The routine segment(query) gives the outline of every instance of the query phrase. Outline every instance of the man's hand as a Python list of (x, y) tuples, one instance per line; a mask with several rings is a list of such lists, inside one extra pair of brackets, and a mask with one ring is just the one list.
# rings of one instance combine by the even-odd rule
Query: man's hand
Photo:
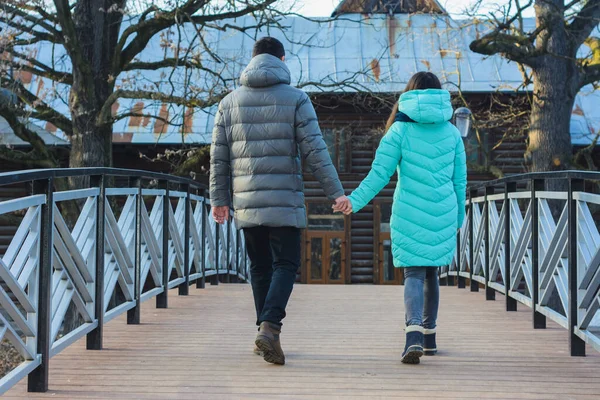
[(217, 207), (212, 207), (212, 215), (215, 220), (218, 224), (224, 224), (229, 219), (230, 209), (228, 206), (219, 206)]
[(348, 197), (346, 196), (341, 196), (335, 200), (335, 204), (332, 207), (333, 211), (336, 212), (340, 212), (346, 214), (344, 215), (348, 215), (352, 213), (352, 205)]

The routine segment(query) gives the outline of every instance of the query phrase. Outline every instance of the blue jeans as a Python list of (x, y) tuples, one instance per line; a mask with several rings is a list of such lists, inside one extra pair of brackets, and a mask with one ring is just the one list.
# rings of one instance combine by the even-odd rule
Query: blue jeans
[(291, 295), (301, 261), (301, 229), (290, 227), (267, 227), (261, 226), (243, 229), (250, 265), (251, 282), (257, 317), (257, 325), (263, 322), (270, 322), (281, 326), (286, 314), (286, 306)]
[(439, 292), (438, 267), (408, 267), (404, 269), (404, 292), (405, 314), (406, 326), (410, 326), (414, 325), (421, 326), (426, 329), (435, 329), (439, 304)]

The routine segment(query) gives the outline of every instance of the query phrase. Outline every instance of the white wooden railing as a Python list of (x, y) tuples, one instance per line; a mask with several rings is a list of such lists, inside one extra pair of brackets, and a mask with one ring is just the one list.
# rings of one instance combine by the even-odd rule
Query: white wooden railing
[[(167, 308), (169, 289), (177, 287), (180, 295), (187, 295), (192, 282), (202, 289), (207, 278), (217, 285), (219, 280), (241, 282), (248, 281), (248, 264), (243, 239), (232, 221), (219, 226), (210, 215), (210, 200), (205, 196), (206, 188), (193, 180), (143, 171), (103, 168), (23, 171), (0, 174), (0, 186), (14, 184), (31, 185), (32, 194), (0, 202), (0, 215), (22, 216), (18, 228), (7, 249), (0, 258), (0, 340), (7, 339), (25, 361), (0, 379), (0, 395), (28, 374), (29, 391), (47, 391), (48, 385), (49, 359), (81, 338), (87, 335), (87, 349), (102, 350), (103, 325), (126, 311), (128, 324), (140, 324), (140, 303), (155, 296), (157, 308)], [(64, 191), (55, 191), (55, 180), (75, 177), (89, 181), (88, 188)], [(74, 315), (78, 315), (78, 327), (66, 330), (66, 320)], [(129, 184), (122, 187), (110, 183), (128, 177)]]

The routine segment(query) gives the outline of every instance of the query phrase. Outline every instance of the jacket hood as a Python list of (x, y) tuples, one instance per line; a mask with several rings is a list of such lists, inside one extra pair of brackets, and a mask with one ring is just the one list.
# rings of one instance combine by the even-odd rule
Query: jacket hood
[(240, 81), (241, 85), (254, 88), (267, 87), (279, 84), (290, 84), (291, 81), (290, 72), (284, 62), (276, 57), (268, 54), (260, 54), (262, 55), (255, 56), (241, 74)]
[(446, 90), (438, 89), (428, 89), (424, 90), (414, 90), (403, 93), (400, 97), (399, 102), (399, 110), (418, 123), (443, 123), (451, 120), (453, 113), (450, 97), (450, 93)]

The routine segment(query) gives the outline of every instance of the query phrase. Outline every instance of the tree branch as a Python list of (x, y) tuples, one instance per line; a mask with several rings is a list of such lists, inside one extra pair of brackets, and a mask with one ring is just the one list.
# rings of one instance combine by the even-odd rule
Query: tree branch
[(501, 32), (496, 29), (492, 32), (485, 35), (482, 38), (472, 41), (469, 47), (471, 51), (485, 55), (490, 55), (501, 54), (510, 60), (533, 67), (536, 62), (536, 58), (541, 54), (534, 48), (533, 44), (528, 37), (506, 34)]
[(33, 58), (9, 48), (5, 49), (0, 48), (0, 53), (3, 50), (18, 58), (23, 60), (39, 68), (40, 69), (33, 68), (32, 66), (12, 60), (4, 61), (2, 62), (17, 68), (32, 73), (32, 74), (47, 78), (56, 82), (62, 83), (70, 85), (73, 83), (73, 78), (72, 74), (55, 70), (40, 62), (37, 59)]
[(57, 16), (61, 26), (63, 35), (65, 37), (64, 46), (70, 57), (73, 67), (73, 71), (79, 71), (84, 76), (91, 78), (92, 76), (88, 61), (85, 58), (82, 53), (77, 33), (71, 12), (71, 8), (68, 0), (53, 0), (57, 11)]
[(585, 39), (589, 37), (592, 32), (599, 23), (600, 25), (600, 0), (587, 0), (579, 12), (574, 16), (574, 20), (567, 26), (569, 32), (572, 39), (573, 49), (576, 52), (579, 47), (584, 43)]
[[(161, 31), (170, 27), (179, 22), (181, 17), (186, 14), (194, 14), (207, 4), (207, 0), (189, 0), (180, 7), (166, 13), (155, 13), (154, 18), (147, 20), (143, 20), (126, 28), (122, 34), (116, 47), (112, 71), (114, 76), (118, 75), (128, 63), (132, 61), (136, 56), (142, 52), (154, 35)], [(130, 37), (135, 34), (136, 35), (126, 47)]]
[(581, 78), (581, 83), (580, 87), (582, 87), (590, 84), (594, 84), (600, 81), (600, 64), (593, 64), (595, 65), (584, 66)]
[(12, 129), (15, 135), (32, 146), (33, 150), (27, 153), (18, 152), (5, 146), (0, 146), (0, 158), (7, 160), (19, 162), (31, 166), (36, 166), (50, 168), (56, 168), (59, 164), (55, 157), (49, 150), (42, 138), (35, 132), (27, 127), (16, 115), (14, 108), (3, 105), (0, 105), (0, 116), (4, 118)]
[[(0, 87), (8, 90), (13, 93), (29, 106), (36, 111), (35, 118), (49, 122), (65, 132), (68, 136), (72, 134), (72, 122), (66, 117), (48, 105), (27, 89), (19, 82), (9, 79), (0, 80)], [(16, 109), (12, 110), (19, 116), (26, 116), (27, 112)]]
[(96, 123), (99, 125), (109, 122), (113, 119), (111, 115), (112, 106), (119, 98), (134, 99), (144, 99), (162, 102), (163, 103), (174, 104), (191, 108), (206, 108), (216, 104), (225, 97), (227, 93), (211, 96), (208, 100), (195, 98), (187, 98), (158, 92), (142, 90), (126, 90), (118, 89), (111, 94), (103, 106), (98, 116)]
[[(9, 12), (20, 17), (24, 20), (33, 24), (29, 29), (33, 29), (35, 26), (39, 26), (51, 33), (56, 37), (60, 37), (60, 32), (53, 26), (46, 21), (50, 21), (57, 22), (56, 19), (52, 19), (52, 17), (42, 9), (40, 7), (20, 6), (19, 7), (33, 11), (38, 12), (42, 17), (37, 18), (31, 14), (23, 11), (23, 10), (13, 6), (9, 5), (5, 5), (1, 7), (6, 11), (4, 12)], [(10, 18), (11, 20), (14, 18)]]

